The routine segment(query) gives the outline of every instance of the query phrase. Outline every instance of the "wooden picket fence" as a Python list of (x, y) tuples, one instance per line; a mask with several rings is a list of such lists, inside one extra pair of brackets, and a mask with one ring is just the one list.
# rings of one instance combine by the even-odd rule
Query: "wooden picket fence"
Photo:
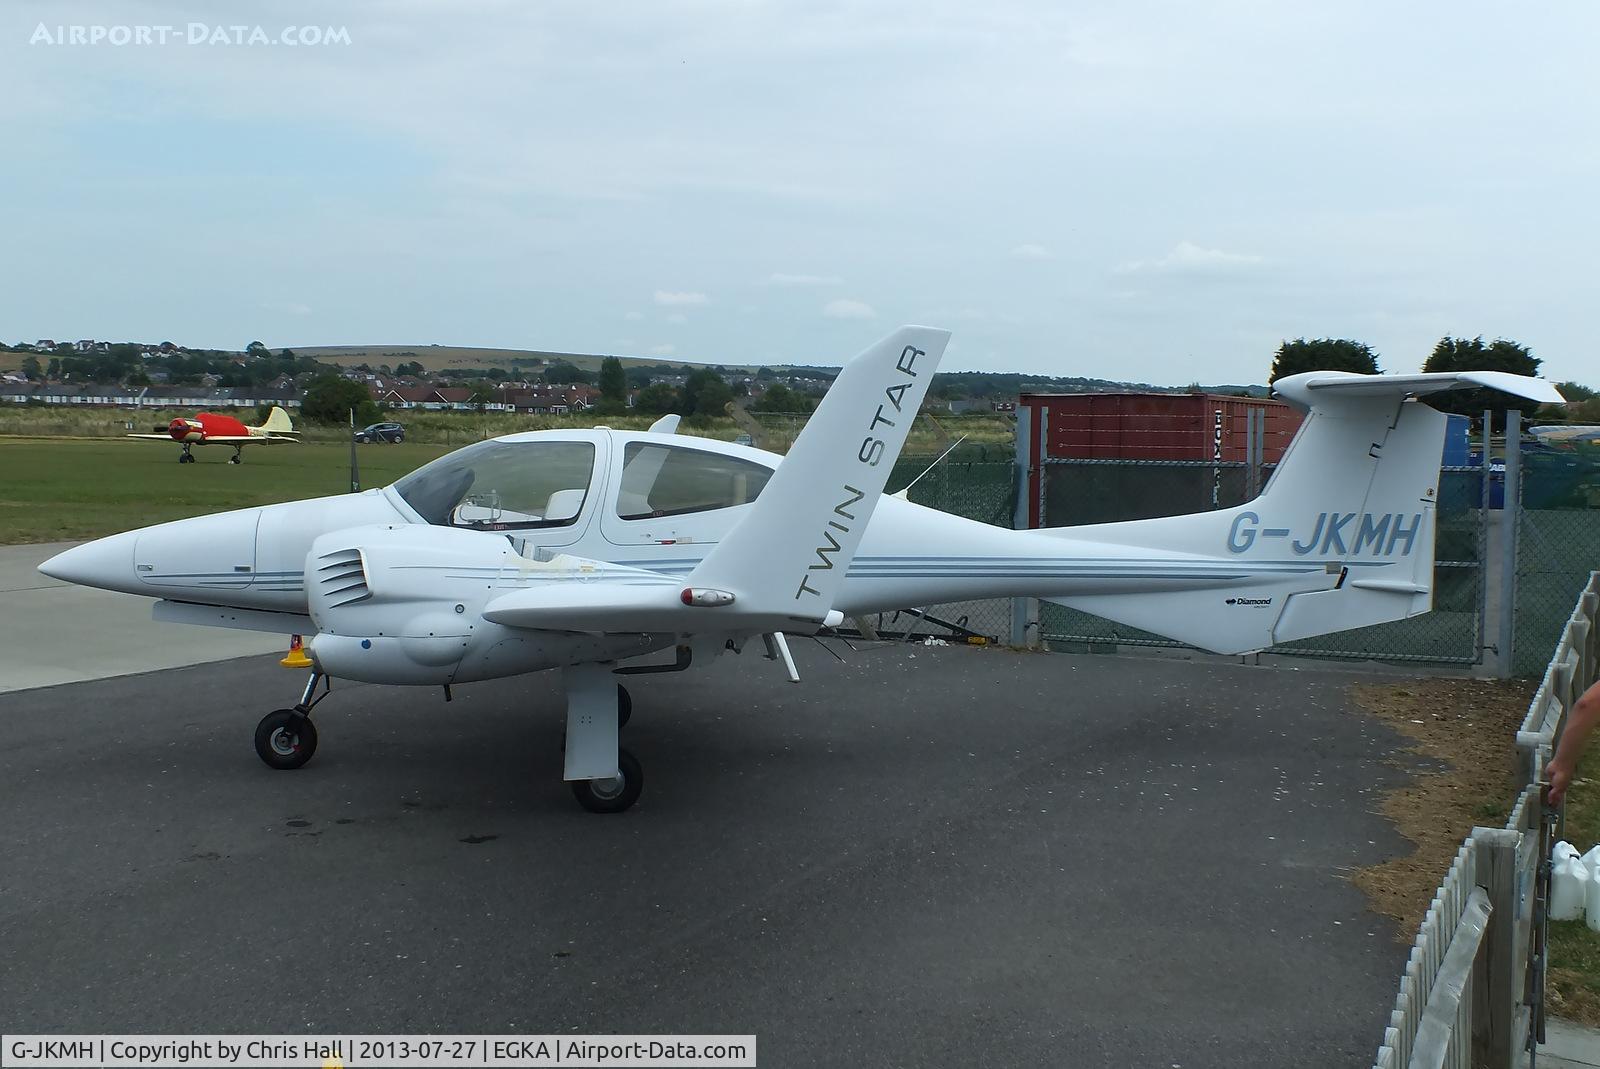
[(1373, 1069), (1509, 1069), (1524, 1064), (1542, 1029), (1544, 974), (1542, 916), (1551, 828), (1540, 799), (1544, 770), (1574, 702), (1600, 675), (1600, 572), (1593, 572), (1580, 596), (1516, 739), (1525, 784), (1504, 828), (1474, 828), (1462, 845), (1420, 925)]

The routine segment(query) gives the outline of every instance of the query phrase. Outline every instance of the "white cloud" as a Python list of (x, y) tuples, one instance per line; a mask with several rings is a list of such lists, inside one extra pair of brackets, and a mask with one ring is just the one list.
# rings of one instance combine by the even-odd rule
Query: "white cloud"
[(1123, 274), (1145, 272), (1181, 274), (1219, 273), (1247, 268), (1265, 262), (1262, 256), (1201, 247), (1188, 241), (1181, 241), (1165, 255), (1153, 261), (1136, 260), (1121, 265), (1115, 270)]
[(868, 304), (858, 300), (841, 298), (828, 302), (821, 310), (822, 315), (828, 318), (857, 320), (874, 318), (876, 314), (875, 310)]
[(670, 324), (684, 324), (688, 322), (688, 317), (684, 314), (680, 312), (669, 313), (665, 318), (665, 321)]
[(657, 290), (654, 294), (654, 300), (657, 305), (669, 307), (680, 306), (702, 306), (710, 303), (707, 295), (701, 292), (681, 292)]
[(828, 275), (796, 274), (776, 272), (769, 277), (767, 284), (772, 286), (785, 287), (823, 287), (838, 286), (843, 284), (843, 279), (838, 276)]
[(647, 351), (648, 355), (657, 356), (669, 356), (676, 352), (676, 346), (672, 344), (663, 344), (650, 347)]
[(623, 318), (627, 321), (638, 321), (643, 318), (642, 314), (636, 311), (629, 311), (625, 313)]
[(1038, 244), (1027, 243), (1018, 246), (1011, 250), (1010, 254), (1012, 258), (1023, 260), (1049, 260), (1054, 259), (1054, 255), (1046, 248)]

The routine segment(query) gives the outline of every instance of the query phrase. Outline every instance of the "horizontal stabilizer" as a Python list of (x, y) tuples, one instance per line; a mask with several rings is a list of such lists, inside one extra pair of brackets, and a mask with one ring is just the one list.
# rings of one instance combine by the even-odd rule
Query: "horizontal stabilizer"
[(1495, 371), (1438, 372), (1401, 375), (1370, 375), (1333, 371), (1313, 371), (1286, 377), (1273, 382), (1273, 388), (1279, 395), (1303, 408), (1342, 397), (1376, 399), (1391, 396), (1397, 399), (1458, 389), (1490, 388), (1539, 402), (1560, 404), (1567, 402), (1554, 385), (1542, 379)]

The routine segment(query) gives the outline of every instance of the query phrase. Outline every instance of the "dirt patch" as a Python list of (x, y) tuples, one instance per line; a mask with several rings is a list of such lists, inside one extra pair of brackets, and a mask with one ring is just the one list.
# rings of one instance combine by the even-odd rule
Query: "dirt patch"
[[(1374, 910), (1397, 920), (1399, 941), (1410, 944), (1438, 886), (1472, 826), (1502, 826), (1521, 787), (1514, 738), (1535, 689), (1533, 681), (1490, 681), (1451, 679), (1423, 679), (1383, 685), (1358, 685), (1352, 689), (1356, 702), (1412, 742), (1393, 762), (1411, 775), (1408, 784), (1386, 795), (1379, 809), (1415, 847), (1410, 855), (1357, 871), (1352, 881), (1366, 893)], [(1600, 936), (1576, 922), (1551, 925), (1551, 966), (1547, 994), (1552, 1014), (1592, 1026), (1600, 1025)], [(1579, 778), (1568, 793), (1567, 837), (1586, 844), (1600, 832), (1600, 782)], [(1600, 742), (1597, 738), (1583, 761), (1592, 776), (1600, 762)]]
[(1491, 681), (1460, 679), (1422, 679), (1382, 685), (1357, 685), (1352, 692), (1358, 704), (1408, 738), (1412, 744), (1394, 763), (1412, 774), (1411, 782), (1387, 795), (1379, 809), (1416, 848), (1410, 855), (1358, 871), (1352, 880), (1368, 895), (1374, 910), (1398, 920), (1400, 940), (1410, 943), (1432, 897), (1468, 832), (1474, 825), (1496, 826), (1504, 822), (1519, 788), (1513, 740), (1533, 694), (1534, 685), (1527, 681)]

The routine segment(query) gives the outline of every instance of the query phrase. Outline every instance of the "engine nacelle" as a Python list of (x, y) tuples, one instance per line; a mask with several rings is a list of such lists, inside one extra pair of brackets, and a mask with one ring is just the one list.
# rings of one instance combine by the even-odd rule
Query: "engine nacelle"
[(532, 563), (519, 555), (504, 535), (433, 526), (399, 524), (352, 528), (324, 535), (313, 543), (305, 564), (308, 609), (318, 631), (308, 648), (319, 668), (331, 676), (377, 683), (435, 685), (501, 677), (570, 664), (636, 656), (674, 645), (675, 636), (662, 634), (606, 635), (514, 629), (483, 620), (483, 606), (494, 595), (527, 582)]

